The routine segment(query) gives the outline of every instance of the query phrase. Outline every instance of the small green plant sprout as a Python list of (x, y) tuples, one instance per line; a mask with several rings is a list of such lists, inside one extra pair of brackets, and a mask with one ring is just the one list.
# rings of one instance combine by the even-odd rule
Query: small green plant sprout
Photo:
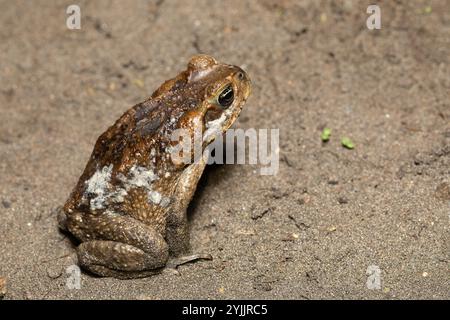
[(321, 135), (321, 140), (324, 142), (328, 142), (330, 138), (331, 134), (331, 129), (329, 128), (324, 128)]
[(343, 137), (341, 140), (341, 142), (342, 146), (343, 146), (348, 149), (354, 149), (354, 144), (351, 139), (347, 137)]

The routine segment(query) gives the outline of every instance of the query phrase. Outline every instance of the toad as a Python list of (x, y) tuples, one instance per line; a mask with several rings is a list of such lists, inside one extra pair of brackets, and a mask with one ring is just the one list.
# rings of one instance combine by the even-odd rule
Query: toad
[[(118, 278), (133, 278), (144, 277), (158, 272), (168, 266), (175, 266), (198, 259), (210, 259), (211, 255), (199, 254), (190, 254), (188, 221), (186, 211), (208, 159), (207, 146), (213, 142), (216, 136), (224, 133), (238, 117), (250, 93), (251, 83), (247, 73), (237, 66), (220, 63), (208, 55), (196, 55), (190, 59), (187, 69), (172, 79), (165, 82), (146, 100), (132, 107), (99, 137), (84, 171), (66, 203), (58, 212), (59, 227), (73, 235), (80, 242), (76, 250), (79, 266), (99, 276), (110, 276)], [(194, 159), (194, 152), (185, 154), (193, 161), (182, 161), (173, 151), (176, 142), (172, 136), (178, 130), (184, 130), (193, 141), (197, 131), (202, 133), (200, 138), (201, 156)]]

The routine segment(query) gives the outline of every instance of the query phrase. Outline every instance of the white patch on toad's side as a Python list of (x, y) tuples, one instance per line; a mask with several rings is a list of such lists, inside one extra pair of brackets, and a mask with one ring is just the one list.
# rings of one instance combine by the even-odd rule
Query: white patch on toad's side
[(87, 199), (88, 195), (94, 195), (90, 201), (90, 208), (93, 210), (103, 209), (107, 206), (108, 202), (120, 203), (124, 202), (129, 190), (135, 188), (144, 188), (147, 192), (149, 203), (158, 205), (165, 207), (170, 203), (170, 199), (163, 196), (152, 188), (152, 183), (159, 178), (152, 169), (138, 166), (134, 166), (129, 170), (128, 177), (120, 173), (117, 177), (123, 183), (123, 187), (118, 187), (112, 188), (110, 183), (113, 166), (112, 164), (101, 169), (100, 169), (95, 172), (90, 179), (85, 182), (87, 186), (86, 190), (83, 196), (84, 199)]
[(120, 203), (124, 202), (126, 196), (128, 195), (127, 190), (126, 190), (122, 188), (117, 188), (117, 190), (111, 194), (111, 198), (113, 202)]
[(95, 210), (96, 209), (100, 209), (104, 208), (105, 201), (108, 197), (108, 189), (110, 186), (110, 182), (113, 166), (112, 164), (104, 167), (100, 170), (98, 170), (92, 175), (90, 179), (86, 181), (87, 187), (83, 196), (83, 198), (87, 198), (87, 194), (92, 194), (96, 195), (90, 200), (90, 205), (91, 209)]
[(124, 183), (124, 187), (126, 191), (130, 190), (132, 188), (140, 187), (145, 189), (147, 192), (148, 202), (151, 204), (159, 205), (163, 207), (167, 206), (171, 200), (163, 196), (152, 188), (152, 183), (159, 178), (157, 174), (151, 169), (146, 168), (144, 167), (134, 166), (130, 169), (128, 178), (124, 176), (119, 176), (119, 179)]
[(133, 166), (128, 173), (132, 176), (125, 182), (128, 184), (132, 186), (139, 187), (143, 187), (150, 190), (150, 186), (158, 177), (154, 172), (152, 169), (148, 169), (144, 167), (137, 166)]
[(87, 187), (86, 192), (100, 195), (104, 193), (107, 186), (108, 188), (113, 166), (112, 164), (104, 167), (100, 170), (98, 170), (92, 175), (90, 179), (86, 181)]
[(160, 193), (156, 191), (150, 191), (148, 194), (148, 199), (155, 204), (159, 204), (161, 201), (162, 197)]

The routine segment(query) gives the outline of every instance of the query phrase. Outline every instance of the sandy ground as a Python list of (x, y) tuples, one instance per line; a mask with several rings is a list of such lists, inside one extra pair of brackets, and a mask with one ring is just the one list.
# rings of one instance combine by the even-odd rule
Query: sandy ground
[[(377, 1), (382, 11), (382, 30), (371, 31), (366, 28), (367, 6), (374, 1), (172, 1), (78, 1), (82, 15), (81, 31), (67, 30), (65, 8), (75, 1), (1, 1), (0, 11), (0, 278), (6, 279), (5, 299), (89, 299), (94, 298), (155, 299), (226, 298), (315, 299), (319, 298), (408, 299), (450, 299), (449, 266), (450, 240), (450, 9), (448, 1)], [(126, 281), (81, 275), (81, 289), (68, 289), (66, 268), (73, 264), (73, 244), (57, 230), (54, 209), (65, 201), (83, 169), (97, 137), (129, 107), (147, 97), (160, 83), (182, 70), (190, 56), (198, 52), (208, 53), (225, 62), (244, 66), (253, 80), (254, 90), (236, 126), (240, 128), (280, 128), (280, 168), (276, 176), (260, 176), (258, 165), (216, 165), (207, 169), (189, 211), (192, 229), (191, 240), (193, 251), (211, 253), (215, 260), (196, 262), (150, 278)], [(334, 129), (331, 141), (323, 145), (319, 136), (324, 126)], [(349, 136), (357, 147), (350, 151), (339, 145), (341, 136)], [(366, 283), (379, 273), (380, 289), (369, 289)]]

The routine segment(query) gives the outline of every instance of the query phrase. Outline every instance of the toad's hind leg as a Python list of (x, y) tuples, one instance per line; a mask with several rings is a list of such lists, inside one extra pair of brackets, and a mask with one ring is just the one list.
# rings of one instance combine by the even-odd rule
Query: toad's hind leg
[(165, 263), (164, 259), (152, 257), (143, 250), (128, 244), (112, 241), (93, 240), (81, 244), (77, 249), (77, 253), (80, 266), (93, 273), (102, 276), (120, 278), (124, 279), (145, 277), (159, 272), (158, 268), (163, 267)]
[(156, 269), (164, 267), (168, 259), (168, 247), (162, 235), (153, 228), (129, 216), (109, 215), (96, 215), (75, 213), (68, 218), (68, 229), (83, 242), (77, 248), (78, 261), (81, 267), (101, 276), (111, 276), (119, 278), (134, 278), (156, 273)]

